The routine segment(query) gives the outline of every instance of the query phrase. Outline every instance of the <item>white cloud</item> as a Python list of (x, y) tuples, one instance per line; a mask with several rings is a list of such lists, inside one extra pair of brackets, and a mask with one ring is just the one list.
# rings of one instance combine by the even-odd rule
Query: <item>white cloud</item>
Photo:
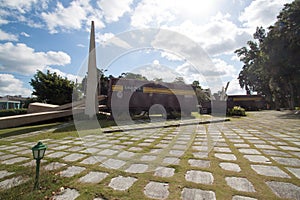
[(19, 11), (20, 13), (24, 13), (30, 10), (32, 6), (38, 2), (38, 0), (28, 0), (24, 1), (16, 0), (1, 0), (1, 5), (4, 7), (6, 7), (11, 9), (15, 9)]
[(130, 5), (132, 4), (133, 0), (121, 0), (123, 1), (117, 0), (100, 0), (102, 1), (98, 2), (99, 7), (102, 9), (105, 19), (105, 21), (109, 23), (112, 22), (118, 21), (120, 17), (122, 17), (125, 13), (130, 11), (131, 10)]
[(75, 74), (71, 74), (60, 71), (62, 70), (51, 68), (53, 67), (47, 67), (46, 70), (48, 70), (52, 73), (54, 73), (54, 72), (63, 77), (66, 77), (67, 79), (72, 81), (75, 82), (77, 81), (79, 83), (82, 81), (83, 77), (74, 75)]
[(60, 51), (56, 52), (52, 51), (44, 52), (35, 52), (35, 50), (22, 43), (18, 43), (15, 45), (9, 42), (8, 43), (0, 44), (0, 67), (1, 71), (14, 72), (27, 75), (34, 74), (38, 70), (43, 70), (46, 66), (53, 65), (58, 65), (62, 66), (70, 63), (71, 59), (69, 55), (65, 53)]
[(178, 26), (166, 27), (174, 31), (181, 33), (197, 42), (211, 55), (216, 55), (224, 53), (228, 53), (233, 51), (246, 43), (250, 38), (251, 40), (251, 35), (247, 33), (245, 29), (239, 27), (231, 21), (229, 19), (230, 15), (226, 14), (226, 15), (219, 13), (215, 16), (207, 23), (202, 25), (197, 25), (190, 21), (185, 21)]
[(21, 32), (20, 35), (27, 37), (31, 37), (30, 36), (29, 34), (25, 32)]
[(215, 13), (218, 8), (221, 8), (225, 1), (219, 0), (210, 1), (188, 0), (143, 0), (138, 3), (132, 14), (131, 21), (131, 25), (138, 28), (155, 27), (159, 27), (163, 25), (169, 24), (176, 24), (181, 23), (186, 20), (189, 20), (193, 22), (198, 24), (202, 24), (207, 21), (207, 17), (208, 18)]
[(11, 95), (15, 95), (30, 96), (32, 92), (30, 89), (24, 87), (22, 81), (16, 78), (11, 74), (0, 74), (0, 96)]
[(8, 20), (4, 19), (0, 19), (0, 25), (8, 24), (10, 22)]
[(11, 33), (7, 33), (3, 31), (0, 29), (0, 42), (1, 40), (4, 41), (18, 41), (18, 36)]
[(182, 61), (183, 59), (179, 57), (179, 56), (169, 52), (163, 51), (161, 53), (161, 57), (164, 58), (168, 59), (166, 60), (175, 61)]
[(102, 34), (100, 33), (96, 33), (95, 37), (95, 41), (100, 44), (104, 44), (106, 42), (110, 39), (114, 37), (114, 34), (112, 33), (106, 33)]
[(85, 48), (86, 46), (82, 44), (78, 44), (75, 46)]
[(227, 90), (227, 94), (230, 95), (245, 95), (246, 93), (246, 91), (240, 87), (239, 83), (237, 78), (233, 79), (230, 82), (229, 86)]
[(176, 68), (175, 70), (179, 75), (179, 76), (183, 77), (186, 83), (191, 83), (195, 80), (198, 80), (200, 83), (200, 85), (205, 85), (206, 83), (205, 77), (201, 70), (197, 69), (189, 63), (187, 62), (184, 63)]
[(101, 20), (102, 16), (99, 10), (92, 7), (89, 3), (89, 1), (81, 0), (72, 1), (68, 7), (64, 7), (62, 3), (58, 2), (54, 12), (47, 12), (49, 13), (43, 12), (41, 15), (43, 19), (46, 23), (50, 33), (56, 33), (60, 30), (66, 31), (69, 30), (77, 30), (81, 29), (84, 22), (88, 26), (90, 25), (90, 21), (94, 20), (97, 28), (102, 28), (105, 26)]
[(140, 74), (146, 77), (148, 80), (161, 79), (165, 82), (173, 82), (175, 78), (180, 76), (176, 71), (168, 67), (161, 65), (160, 65), (158, 60), (153, 61), (153, 64), (142, 66), (138, 67), (130, 72)]
[(103, 46), (109, 45), (114, 46), (115, 50), (117, 51), (120, 47), (124, 49), (129, 49), (133, 47), (129, 44), (129, 43), (133, 42), (129, 39), (129, 41), (126, 41), (119, 37), (118, 35), (116, 36), (112, 33), (105, 33), (103, 34), (96, 34), (96, 42)]
[(254, 33), (257, 26), (262, 26), (266, 28), (273, 24), (276, 20), (277, 15), (278, 15), (282, 8), (283, 8), (284, 4), (292, 2), (292, 0), (254, 0), (256, 1), (252, 1), (250, 5), (244, 9), (239, 18), (239, 20), (244, 24), (242, 25), (248, 28), (249, 28), (250, 33), (252, 34)]
[(133, 27), (142, 28), (146, 28), (150, 26), (155, 27), (155, 26), (159, 26), (165, 23), (166, 22), (170, 22), (175, 20), (176, 18), (174, 11), (172, 8), (175, 3), (169, 0), (162, 1), (160, 0), (142, 0), (144, 1), (139, 2), (132, 15), (131, 20), (131, 24)]
[(233, 78), (237, 76), (237, 72), (235, 68), (231, 65), (227, 63), (223, 60), (218, 58), (213, 58), (212, 60), (215, 66), (217, 73), (218, 71), (221, 77), (222, 75), (222, 78), (228, 77)]
[(57, 31), (57, 27), (59, 27), (63, 29), (63, 30), (74, 29), (80, 29), (82, 24), (82, 21), (86, 19), (86, 11), (83, 6), (79, 1), (75, 1), (71, 2), (69, 7), (65, 8), (62, 4), (62, 3), (58, 2), (55, 11), (51, 13), (47, 13), (43, 12), (42, 17), (45, 21), (51, 33), (56, 33)]

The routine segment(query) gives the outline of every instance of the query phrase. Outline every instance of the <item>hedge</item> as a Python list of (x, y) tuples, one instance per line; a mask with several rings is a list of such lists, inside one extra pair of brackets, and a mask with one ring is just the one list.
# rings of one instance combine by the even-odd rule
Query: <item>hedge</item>
[(239, 106), (234, 106), (230, 111), (229, 109), (228, 115), (231, 116), (246, 116), (245, 109)]
[(6, 110), (0, 110), (0, 117), (3, 117), (16, 115), (25, 114), (27, 113), (27, 109), (10, 109)]

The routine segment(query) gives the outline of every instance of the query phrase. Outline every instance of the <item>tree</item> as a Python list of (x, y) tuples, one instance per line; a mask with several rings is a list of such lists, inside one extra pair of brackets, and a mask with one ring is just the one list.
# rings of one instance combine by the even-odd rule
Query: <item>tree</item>
[(137, 74), (129, 72), (125, 73), (123, 73), (118, 77), (121, 78), (130, 79), (143, 80), (147, 80), (147, 79), (146, 77), (141, 75), (142, 74)]
[[(97, 67), (97, 71), (98, 89), (98, 94), (105, 95), (107, 94), (108, 90), (108, 84), (109, 77), (108, 77), (103, 73), (107, 71), (108, 70), (98, 69)], [(87, 76), (86, 74), (82, 81), (80, 85), (80, 91), (85, 94), (86, 94), (87, 84)]]
[(295, 1), (290, 4), (286, 4), (285, 6), (278, 16), (275, 24), (268, 28), (269, 32), (259, 26), (253, 36), (256, 41), (248, 41), (247, 43), (248, 47), (243, 47), (235, 51), (244, 65), (238, 77), (239, 81), (241, 87), (246, 89), (249, 94), (253, 91), (263, 94), (267, 97), (267, 100), (274, 102), (276, 108), (282, 107), (287, 107), (294, 108), (295, 105), (299, 105), (300, 89), (298, 86), (300, 85), (300, 33), (300, 1)]
[(192, 84), (193, 87), (197, 88), (202, 89), (199, 82), (200, 81), (194, 80)]
[(73, 88), (75, 87), (75, 83), (74, 82), (62, 77), (58, 75), (57, 74), (56, 72), (52, 73), (48, 70), (46, 74), (38, 70), (37, 72), (31, 80), (30, 83), (34, 90), (32, 94), (36, 96), (38, 100), (44, 102), (52, 104), (56, 104), (60, 105), (72, 102), (72, 98)]
[(158, 82), (163, 82), (163, 79), (161, 78), (154, 78), (153, 81)]
[(286, 107), (294, 108), (295, 105), (299, 105), (300, 93), (299, 87), (300, 83), (300, 13), (300, 1), (295, 1), (290, 4), (286, 4), (282, 11), (280, 13), (275, 24), (269, 28), (269, 33), (264, 42), (263, 49), (268, 56), (268, 63), (269, 70), (272, 69), (274, 73), (273, 74), (271, 87), (275, 90), (274, 97), (278, 99), (278, 103)]
[(184, 78), (182, 77), (176, 77), (173, 82), (173, 83), (180, 84), (185, 84)]

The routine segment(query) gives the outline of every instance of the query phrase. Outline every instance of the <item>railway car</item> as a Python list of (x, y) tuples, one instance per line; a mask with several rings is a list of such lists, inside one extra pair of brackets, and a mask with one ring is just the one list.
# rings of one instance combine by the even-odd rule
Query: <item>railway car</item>
[(135, 115), (139, 115), (143, 113), (147, 113), (152, 112), (165, 115), (169, 118), (175, 117), (174, 113), (178, 113), (182, 115), (190, 115), (191, 112), (197, 111), (197, 98), (193, 89), (192, 85), (160, 82), (148, 81), (131, 79), (117, 78), (111, 78), (109, 81), (109, 85), (107, 95), (107, 104), (108, 110), (112, 111), (112, 114), (116, 113), (128, 112), (131, 116)]
[[(235, 106), (239, 106), (243, 108), (248, 111), (253, 111), (266, 109), (266, 104), (267, 106), (265, 99), (262, 95), (230, 95), (227, 97), (226, 104), (222, 106), (225, 107), (223, 108), (228, 107), (225, 109), (229, 110), (233, 108)], [(214, 107), (218, 107), (217, 105), (221, 102), (219, 101), (206, 101), (201, 103), (200, 113), (203, 114), (210, 114), (212, 111), (212, 104), (217, 106)]]
[(228, 108), (232, 108), (235, 106), (239, 106), (245, 109), (245, 110), (252, 111), (266, 109), (266, 103), (265, 98), (261, 95), (229, 95), (227, 101), (227, 106)]

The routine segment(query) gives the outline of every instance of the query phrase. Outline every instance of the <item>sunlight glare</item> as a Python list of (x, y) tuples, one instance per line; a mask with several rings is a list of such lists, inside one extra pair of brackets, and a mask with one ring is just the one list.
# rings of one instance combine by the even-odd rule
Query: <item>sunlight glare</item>
[(189, 16), (196, 17), (202, 16), (206, 16), (212, 13), (212, 12), (215, 8), (216, 4), (215, 6), (216, 1), (209, 1), (191, 0), (187, 0), (183, 1), (178, 1), (179, 5), (184, 13)]

